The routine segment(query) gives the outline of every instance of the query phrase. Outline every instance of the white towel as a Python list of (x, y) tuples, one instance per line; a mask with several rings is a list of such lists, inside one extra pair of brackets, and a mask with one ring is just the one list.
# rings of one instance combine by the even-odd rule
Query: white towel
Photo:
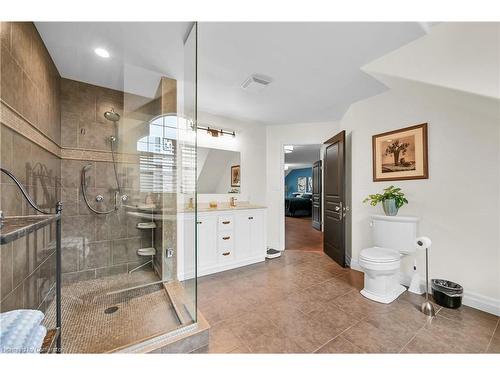
[(31, 333), (31, 335), (27, 338), (22, 347), (23, 353), (39, 353), (45, 337), (47, 332), (47, 330), (44, 326), (40, 325), (35, 327)]
[[(26, 344), (33, 344), (38, 345), (39, 339), (39, 335), (46, 329), (40, 330), (40, 324), (44, 317), (44, 315), (41, 311), (35, 310), (14, 310), (0, 314), (0, 353), (15, 353), (26, 352)], [(39, 350), (43, 341), (43, 337), (41, 342), (39, 343), (39, 347), (33, 350)]]

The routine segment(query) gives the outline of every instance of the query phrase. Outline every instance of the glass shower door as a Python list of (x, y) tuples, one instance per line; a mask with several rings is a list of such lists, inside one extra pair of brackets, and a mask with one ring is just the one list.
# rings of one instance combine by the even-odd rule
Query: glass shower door
[[(82, 147), (74, 151), (79, 160), (62, 161), (62, 198), (77, 195), (74, 210), (70, 203), (65, 205), (68, 209), (63, 215), (63, 276), (62, 303), (63, 327), (62, 342), (63, 352), (77, 353), (121, 351), (131, 346), (137, 347), (149, 339), (170, 334), (197, 322), (196, 291), (196, 117), (196, 25), (185, 25), (191, 28), (186, 41), (180, 41), (182, 53), (172, 54), (182, 68), (174, 77), (122, 56), (119, 87), (107, 87), (71, 80), (63, 80), (61, 117), (76, 118), (81, 129), (74, 143)], [(104, 38), (110, 30), (117, 34), (135, 32), (143, 35), (171, 30), (169, 23), (113, 23), (108, 25), (96, 24), (95, 29), (102, 28)]]

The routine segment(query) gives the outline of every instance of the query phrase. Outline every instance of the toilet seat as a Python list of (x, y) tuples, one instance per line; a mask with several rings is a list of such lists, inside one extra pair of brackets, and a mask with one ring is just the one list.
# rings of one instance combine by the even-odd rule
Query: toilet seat
[(372, 247), (361, 250), (359, 257), (360, 260), (370, 263), (391, 263), (400, 261), (400, 256), (399, 252), (393, 249), (384, 248), (380, 247)]

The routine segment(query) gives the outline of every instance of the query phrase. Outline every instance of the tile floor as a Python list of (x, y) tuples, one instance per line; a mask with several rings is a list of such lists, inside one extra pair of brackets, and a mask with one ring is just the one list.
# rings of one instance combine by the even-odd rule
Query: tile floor
[(478, 353), (491, 352), (500, 353), (500, 330), (498, 317), (465, 306), (457, 310), (436, 307), (438, 316), (430, 320), (418, 310), (423, 298), (406, 292), (394, 303), (386, 305), (367, 300), (359, 294), (363, 282), (361, 273), (340, 267), (321, 252), (288, 251), (280, 258), (254, 265), (200, 278), (198, 288), (198, 307), (211, 325), (209, 345), (196, 351), (200, 353), (438, 353)]
[(291, 217), (285, 216), (285, 249), (290, 250), (317, 251), (322, 251), (323, 247), (323, 233), (317, 230), (312, 227), (312, 221), (311, 217)]

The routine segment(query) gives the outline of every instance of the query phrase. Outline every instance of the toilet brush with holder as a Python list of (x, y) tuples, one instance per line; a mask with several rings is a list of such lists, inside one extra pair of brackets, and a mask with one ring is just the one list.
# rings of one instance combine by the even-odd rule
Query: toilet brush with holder
[(420, 237), (416, 239), (416, 249), (425, 249), (426, 255), (426, 279), (425, 290), (426, 300), (422, 303), (421, 308), (421, 312), (428, 316), (432, 317), (435, 316), (435, 310), (433, 304), (429, 300), (429, 254), (430, 248), (432, 243), (430, 239), (426, 237)]

